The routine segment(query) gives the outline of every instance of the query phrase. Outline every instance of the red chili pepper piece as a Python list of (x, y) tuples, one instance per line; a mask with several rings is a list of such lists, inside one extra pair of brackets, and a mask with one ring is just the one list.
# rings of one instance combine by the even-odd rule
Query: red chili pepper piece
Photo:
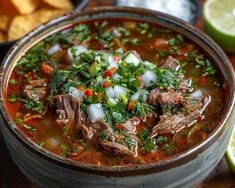
[(128, 112), (129, 112), (133, 109), (135, 102), (136, 101), (131, 100), (128, 104)]
[(88, 88), (89, 89), (85, 89), (84, 94), (88, 97), (92, 96), (93, 95), (93, 91), (92, 90)]
[(112, 77), (113, 73), (115, 72), (117, 68), (116, 67), (112, 67), (114, 68), (108, 69), (108, 70), (104, 72), (104, 77)]

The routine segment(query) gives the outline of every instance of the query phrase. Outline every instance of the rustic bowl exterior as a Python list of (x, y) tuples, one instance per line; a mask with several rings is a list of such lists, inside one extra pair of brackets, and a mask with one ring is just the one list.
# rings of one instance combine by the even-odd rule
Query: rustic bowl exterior
[[(203, 181), (214, 168), (222, 158), (227, 147), (232, 131), (235, 118), (234, 99), (235, 82), (233, 69), (227, 57), (221, 49), (209, 38), (185, 22), (159, 12), (151, 11), (143, 9), (119, 7), (104, 7), (87, 10), (80, 13), (72, 13), (54, 20), (37, 28), (16, 44), (9, 52), (1, 68), (0, 87), (1, 126), (0, 127), (6, 144), (14, 161), (20, 169), (29, 179), (37, 184), (41, 187), (50, 188), (64, 188), (68, 187), (73, 188), (77, 187), (82, 188), (126, 187), (130, 188), (149, 187), (192, 187)], [(228, 88), (224, 102), (226, 107), (221, 121), (219, 125), (204, 142), (182, 153), (157, 163), (134, 166), (124, 166), (102, 167), (73, 161), (57, 156), (41, 148), (25, 137), (22, 133), (18, 131), (16, 126), (6, 112), (6, 108), (4, 103), (5, 95), (4, 91), (6, 87), (9, 75), (15, 64), (22, 54), (26, 51), (33, 45), (50, 34), (76, 22), (101, 18), (124, 18), (148, 21), (159, 24), (182, 34), (190, 39), (205, 51), (207, 54), (216, 64), (217, 69), (220, 70), (223, 77)]]

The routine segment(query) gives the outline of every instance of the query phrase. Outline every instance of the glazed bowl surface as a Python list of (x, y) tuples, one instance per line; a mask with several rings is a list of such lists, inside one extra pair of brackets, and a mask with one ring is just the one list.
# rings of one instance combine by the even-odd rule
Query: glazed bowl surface
[[(226, 149), (232, 132), (233, 124), (235, 119), (234, 102), (235, 81), (233, 68), (229, 60), (223, 51), (208, 37), (185, 22), (168, 15), (150, 10), (126, 7), (103, 7), (86, 10), (82, 12), (73, 12), (58, 18), (38, 27), (18, 42), (11, 48), (3, 62), (1, 69), (0, 85), (1, 109), (1, 130), (6, 144), (14, 161), (20, 169), (29, 179), (37, 184), (41, 187), (79, 187), (83, 188), (101, 187), (157, 187), (192, 187), (203, 181), (218, 163), (223, 156)], [(17, 128), (12, 119), (8, 115), (5, 104), (5, 92), (10, 73), (16, 63), (24, 53), (39, 41), (51, 34), (75, 23), (85, 21), (106, 18), (123, 18), (134, 19), (156, 23), (179, 33), (183, 35), (199, 46), (210, 58), (221, 73), (227, 88), (224, 101), (225, 107), (222, 119), (217, 127), (205, 141), (184, 152), (155, 163), (133, 166), (99, 166), (72, 161), (53, 154), (43, 149), (24, 136)]]

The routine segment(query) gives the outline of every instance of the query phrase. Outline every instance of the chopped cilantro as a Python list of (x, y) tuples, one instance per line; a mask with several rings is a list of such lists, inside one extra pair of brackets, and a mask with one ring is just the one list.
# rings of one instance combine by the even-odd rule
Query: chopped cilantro
[(61, 144), (60, 147), (62, 150), (63, 151), (59, 154), (63, 157), (67, 157), (69, 149), (67, 145), (65, 144)]
[(9, 97), (8, 95), (8, 101), (11, 102), (15, 102), (17, 99), (18, 98), (14, 95), (10, 95)]
[(37, 129), (30, 126), (24, 123), (20, 124), (26, 129), (34, 132), (38, 130)]
[(18, 84), (16, 83), (18, 82), (14, 79), (10, 79), (9, 82), (9, 84), (14, 85)]

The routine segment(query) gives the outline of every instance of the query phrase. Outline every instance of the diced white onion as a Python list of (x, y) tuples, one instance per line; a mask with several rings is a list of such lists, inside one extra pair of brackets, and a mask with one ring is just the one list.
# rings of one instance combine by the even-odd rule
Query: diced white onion
[(145, 87), (149, 87), (156, 83), (157, 81), (157, 77), (155, 73), (153, 71), (149, 70), (145, 72), (142, 76), (142, 80)]
[(96, 122), (97, 120), (105, 118), (104, 117), (104, 113), (102, 108), (102, 104), (100, 103), (96, 103), (98, 104), (91, 104), (89, 107), (88, 105), (87, 112), (89, 118), (92, 122)]
[(131, 96), (131, 100), (136, 101), (137, 101), (140, 96), (140, 93), (139, 92), (135, 93), (135, 94)]
[(108, 69), (110, 69), (114, 67), (118, 68), (118, 66), (117, 61), (116, 63), (113, 57), (113, 55), (109, 55), (108, 60), (109, 64)]
[(54, 44), (53, 46), (48, 49), (47, 53), (48, 55), (52, 55), (58, 52), (60, 48), (60, 45), (58, 44)]
[(115, 80), (121, 79), (123, 77), (117, 73), (114, 73), (113, 78)]
[(122, 34), (115, 28), (113, 29), (112, 30), (112, 34), (113, 36), (118, 38), (121, 37)]
[[(81, 52), (85, 52), (87, 51), (87, 47), (86, 49), (83, 45), (78, 45), (80, 46), (76, 46), (69, 48), (68, 47), (67, 54), (68, 52), (68, 57), (71, 62), (75, 60), (78, 60), (79, 56), (79, 54), (83, 53)], [(75, 50), (74, 54), (72, 53), (74, 49), (74, 52)], [(75, 54), (75, 59), (74, 57)]]
[(148, 61), (144, 61), (143, 64), (151, 69), (157, 68), (156, 67), (156, 65)]
[(114, 87), (114, 91), (117, 98), (121, 97), (119, 96), (121, 95), (125, 95), (127, 91), (128, 90), (124, 87), (117, 85), (115, 86)]
[(136, 53), (135, 53), (132, 51), (131, 51), (127, 53), (123, 60), (127, 62), (127, 63), (131, 63), (135, 65), (136, 66), (138, 66), (141, 60), (140, 61), (139, 57), (137, 57)]
[(192, 92), (190, 96), (192, 97), (199, 98), (203, 95), (201, 90), (199, 89), (195, 90), (193, 93)]
[(108, 97), (115, 98), (116, 97), (113, 87), (108, 87), (106, 88), (105, 89), (106, 94)]
[(116, 103), (118, 102), (114, 99), (110, 97), (109, 99), (108, 97), (108, 102), (109, 102), (114, 105), (118, 104)]
[(84, 93), (79, 91), (77, 88), (71, 86), (69, 89), (69, 93), (72, 97), (76, 98), (80, 98), (84, 97)]

